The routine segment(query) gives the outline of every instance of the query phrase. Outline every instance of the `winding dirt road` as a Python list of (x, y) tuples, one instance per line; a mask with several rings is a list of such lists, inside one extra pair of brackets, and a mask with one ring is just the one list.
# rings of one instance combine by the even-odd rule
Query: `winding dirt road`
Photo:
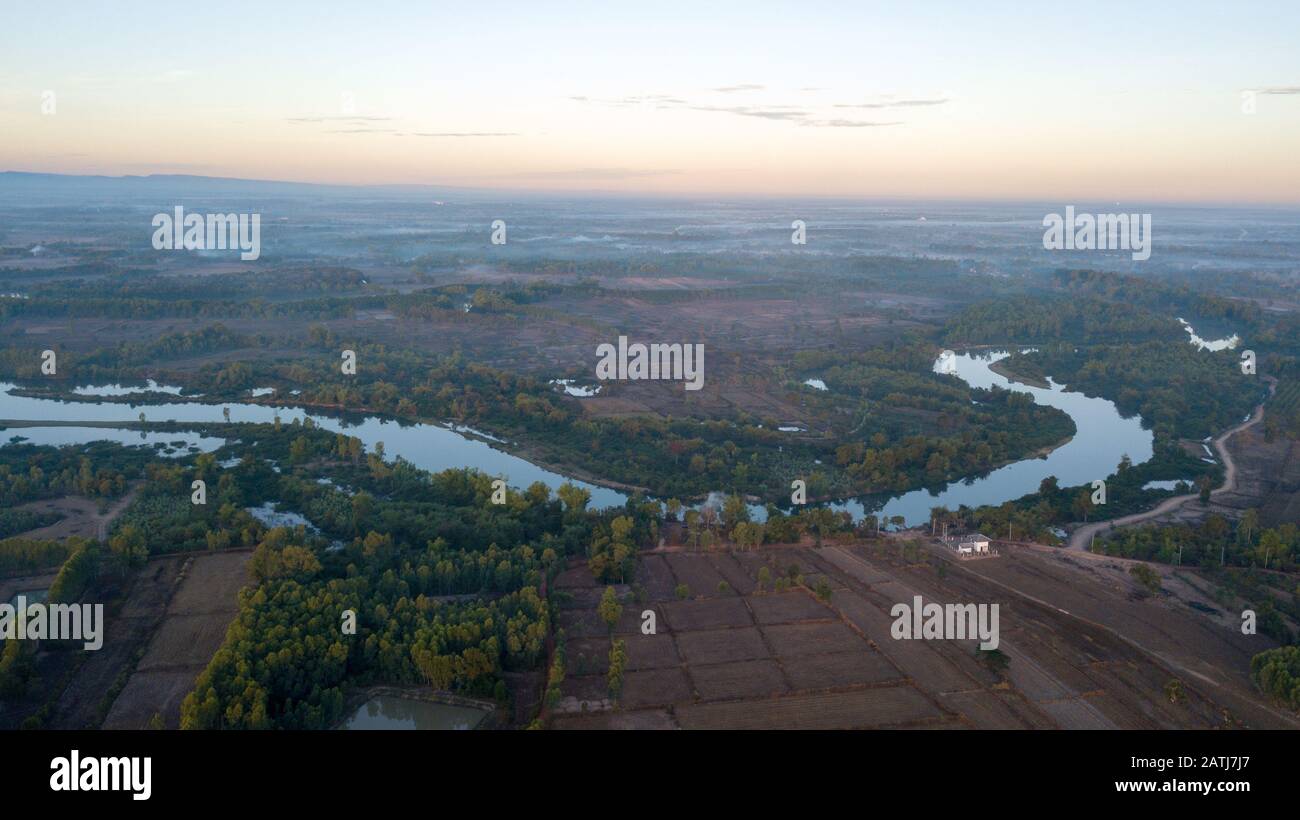
[[(1072, 533), (1067, 544), (1067, 549), (1086, 551), (1094, 535), (1117, 527), (1130, 526), (1169, 513), (1191, 500), (1199, 497), (1199, 492), (1166, 499), (1149, 510), (1114, 519), (1084, 524)], [(1221, 486), (1211, 491), (1211, 497), (1236, 490), (1237, 467), (1225, 443), (1234, 435), (1259, 423), (1264, 416), (1264, 403), (1260, 403), (1248, 420), (1229, 429), (1213, 440), (1213, 444), (1225, 468), (1225, 480)], [(1270, 398), (1276, 390), (1277, 380), (1272, 377), (1263, 377), (1268, 381)]]

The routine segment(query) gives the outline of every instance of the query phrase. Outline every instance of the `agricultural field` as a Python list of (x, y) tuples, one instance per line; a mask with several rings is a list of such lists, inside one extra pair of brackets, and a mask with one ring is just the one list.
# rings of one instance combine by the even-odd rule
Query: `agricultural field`
[[(555, 589), (567, 594), (557, 624), (567, 641), (568, 674), (548, 718), (553, 728), (838, 728), (1126, 729), (1243, 727), (1294, 728), (1298, 721), (1264, 703), (1245, 676), (1251, 654), (1273, 644), (1266, 638), (1247, 638), (1188, 606), (1178, 591), (1163, 599), (1139, 598), (1131, 579), (1113, 569), (1119, 561), (1013, 549), (984, 561), (955, 562), (941, 545), (890, 539), (738, 552), (655, 551), (641, 555), (635, 582), (615, 588), (625, 607), (611, 631), (595, 612), (603, 590), (578, 568), (559, 576)], [(927, 602), (983, 601), (1001, 606), (1001, 641), (996, 662), (978, 649), (977, 641), (898, 640), (891, 636), (891, 607), (918, 594)], [(611, 699), (606, 680), (611, 640), (625, 642), (627, 658), (621, 697)], [(760, 570), (764, 577), (799, 579), (781, 592), (759, 584)], [(656, 634), (642, 634), (642, 612), (655, 613)], [(1190, 600), (1202, 601), (1189, 586), (1171, 585)], [(1180, 692), (1173, 701), (1167, 692), (1176, 679)]]

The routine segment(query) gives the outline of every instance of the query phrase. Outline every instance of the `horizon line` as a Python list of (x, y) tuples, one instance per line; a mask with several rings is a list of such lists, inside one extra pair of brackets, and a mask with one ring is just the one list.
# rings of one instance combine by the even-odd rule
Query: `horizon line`
[[(1056, 202), (1071, 204), (1111, 201), (1107, 198), (1058, 196), (966, 195), (930, 196), (911, 194), (885, 194), (869, 195), (712, 191), (674, 192), (596, 188), (578, 189), (539, 187), (503, 187), (427, 182), (332, 182), (164, 172), (109, 174), (32, 171), (10, 168), (0, 171), (0, 179), (13, 176), (50, 177), (68, 180), (143, 181), (153, 179), (196, 180), (345, 189), (361, 192), (369, 190), (391, 190), (438, 189), (479, 194), (546, 196), (561, 198), (565, 196), (660, 200), (685, 200), (718, 199), (739, 201), (766, 200), (809, 200), (835, 202), (1014, 204), (1038, 205)], [(1129, 197), (1115, 201), (1116, 205), (1127, 202), (1176, 207), (1261, 208), (1300, 209), (1300, 200), (1240, 200), (1140, 198)]]

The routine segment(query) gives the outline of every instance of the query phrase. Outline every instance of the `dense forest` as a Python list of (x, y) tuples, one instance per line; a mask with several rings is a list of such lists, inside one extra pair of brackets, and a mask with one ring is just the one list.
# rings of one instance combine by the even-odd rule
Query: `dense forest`
[[(491, 478), (473, 471), (453, 470), (431, 475), (399, 460), (391, 464), (373, 454), (352, 463), (348, 438), (291, 424), (277, 431), (268, 425), (249, 431), (259, 444), (258, 457), (282, 454), (296, 466), (278, 475), (249, 457), (220, 475), (219, 486), (229, 476), (225, 506), (273, 494), (304, 513), (316, 530), (276, 528), (259, 532), (251, 565), (256, 584), (241, 595), (240, 611), (222, 646), (183, 705), (182, 722), (185, 728), (325, 728), (340, 720), (349, 688), (375, 682), (430, 685), (434, 688), (508, 701), (507, 672), (534, 668), (544, 662), (551, 615), (542, 590), (567, 556), (584, 556), (601, 516), (553, 498), (542, 484), (508, 494), (505, 504), (492, 504)], [(356, 634), (344, 633), (343, 612), (355, 613)], [(214, 532), (242, 538), (218, 520)], [(316, 482), (327, 465), (331, 483)]]

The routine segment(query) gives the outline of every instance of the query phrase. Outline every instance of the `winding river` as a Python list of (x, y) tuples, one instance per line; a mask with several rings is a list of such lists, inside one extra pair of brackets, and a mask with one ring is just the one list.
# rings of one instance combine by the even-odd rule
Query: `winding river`
[[(984, 476), (951, 483), (938, 492), (925, 489), (916, 490), (870, 505), (870, 501), (851, 501), (835, 504), (835, 508), (851, 512), (856, 520), (871, 512), (885, 517), (902, 516), (909, 527), (928, 523), (932, 507), (943, 506), (953, 511), (962, 505), (973, 507), (1000, 504), (1037, 491), (1043, 478), (1055, 475), (1062, 486), (1078, 486), (1111, 475), (1126, 454), (1136, 466), (1152, 457), (1153, 433), (1142, 428), (1140, 417), (1124, 417), (1111, 401), (1064, 390), (1062, 386), (1049, 380), (1049, 389), (1014, 382), (990, 369), (991, 365), (1009, 355), (1007, 351), (975, 351), (955, 356), (955, 375), (974, 387), (987, 388), (996, 386), (1029, 393), (1038, 404), (1057, 408), (1069, 414), (1078, 429), (1074, 437), (1042, 458), (1028, 458), (999, 468)], [(942, 372), (937, 360), (934, 372)]]
[[(1079, 431), (1072, 439), (1043, 458), (1032, 458), (1009, 464), (981, 477), (955, 482), (938, 491), (918, 490), (888, 498), (877, 497), (835, 503), (834, 509), (849, 511), (857, 520), (869, 513), (903, 517), (909, 527), (927, 522), (932, 508), (998, 504), (1036, 491), (1043, 478), (1054, 474), (1064, 486), (1084, 484), (1111, 474), (1125, 454), (1137, 465), (1152, 455), (1152, 436), (1135, 417), (1124, 418), (1110, 401), (1065, 391), (1054, 383), (1047, 389), (1014, 383), (989, 368), (1008, 353), (983, 351), (957, 355), (955, 375), (973, 386), (987, 388), (994, 385), (1029, 392), (1037, 403), (1060, 408), (1072, 417)], [(60, 400), (12, 395), (13, 384), (0, 383), (0, 419), (75, 422), (134, 422), (142, 411), (149, 421), (223, 423), (223, 408), (230, 408), (232, 422), (269, 423), (278, 415), (284, 423), (310, 418), (324, 429), (358, 437), (370, 450), (381, 441), (388, 456), (400, 456), (420, 468), (436, 471), (471, 466), (521, 487), (539, 480), (554, 489), (571, 479), (492, 446), (489, 442), (438, 424), (411, 424), (372, 416), (347, 419), (311, 412), (301, 407), (278, 407), (245, 402), (217, 404), (189, 401), (139, 405)], [(158, 432), (84, 426), (34, 426), (9, 429), (0, 436), (3, 442), (16, 435), (36, 444), (66, 445), (98, 440), (148, 446), (182, 444), (173, 454), (182, 455), (191, 447), (210, 453), (224, 444), (224, 439), (183, 432)], [(622, 506), (628, 496), (620, 491), (576, 480), (572, 482), (590, 491), (594, 507)], [(752, 508), (761, 519), (762, 508)]]

